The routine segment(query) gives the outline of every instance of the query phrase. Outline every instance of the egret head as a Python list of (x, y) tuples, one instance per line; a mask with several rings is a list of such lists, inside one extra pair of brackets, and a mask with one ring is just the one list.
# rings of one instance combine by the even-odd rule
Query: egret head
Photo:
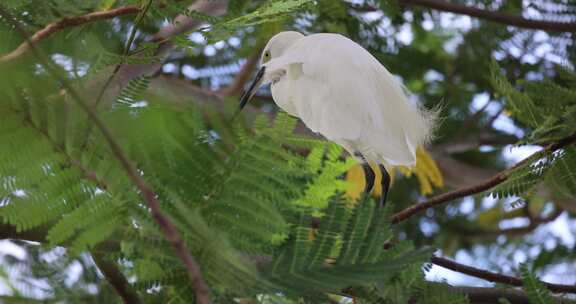
[(299, 32), (291, 31), (285, 31), (277, 34), (270, 39), (263, 50), (260, 60), (260, 68), (254, 80), (251, 84), (248, 90), (244, 92), (240, 99), (240, 109), (242, 109), (258, 90), (260, 86), (273, 81), (276, 76), (271, 74), (270, 72), (266, 73), (266, 64), (272, 60), (281, 57), (286, 50), (298, 40), (305, 36)]
[(293, 45), (293, 43), (305, 36), (299, 32), (291, 31), (285, 31), (277, 34), (270, 39), (265, 47), (261, 56), (260, 65), (262, 66), (272, 59), (280, 57), (284, 52), (288, 48)]

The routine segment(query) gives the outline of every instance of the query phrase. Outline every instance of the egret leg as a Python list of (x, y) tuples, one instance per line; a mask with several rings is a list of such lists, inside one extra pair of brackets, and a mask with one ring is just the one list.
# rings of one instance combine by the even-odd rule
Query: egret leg
[(357, 152), (355, 156), (360, 159), (362, 163), (362, 167), (365, 175), (365, 186), (364, 193), (367, 197), (370, 194), (374, 186), (375, 178), (375, 173), (364, 156)]
[(381, 163), (379, 167), (382, 177), (381, 184), (382, 190), (382, 194), (380, 200), (381, 206), (384, 206), (386, 203), (388, 193), (391, 179), (389, 174), (386, 169)]
[(375, 177), (375, 173), (372, 169), (370, 165), (367, 163), (363, 163), (362, 165), (365, 175), (365, 184), (364, 194), (369, 195), (372, 190), (374, 186)]

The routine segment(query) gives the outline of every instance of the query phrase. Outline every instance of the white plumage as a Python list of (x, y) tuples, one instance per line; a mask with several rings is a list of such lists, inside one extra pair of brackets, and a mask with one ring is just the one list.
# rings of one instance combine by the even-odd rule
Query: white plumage
[(430, 137), (436, 115), (410, 103), (402, 86), (370, 53), (348, 38), (337, 34), (316, 34), (305, 36), (300, 33), (291, 31), (278, 33), (266, 45), (261, 60), (262, 67), (258, 73), (254, 82), (241, 98), (240, 109), (244, 106), (262, 82), (271, 84), (272, 95), (275, 102), (288, 113), (298, 117), (313, 131), (342, 146), (362, 163), (366, 176), (366, 194), (373, 188), (375, 174), (369, 164), (378, 164), (383, 176), (382, 181), (383, 193), (381, 200), (385, 202), (390, 180), (386, 167), (402, 165), (412, 167), (416, 162), (416, 148), (426, 142)]
[(416, 161), (416, 147), (423, 144), (430, 136), (435, 115), (410, 104), (403, 88), (386, 69), (367, 51), (351, 40), (341, 35), (324, 33), (305, 36), (297, 32), (283, 32), (274, 36), (267, 44), (262, 59), (265, 69), (264, 82), (272, 82), (272, 95), (275, 102), (288, 113), (298, 117), (313, 131), (340, 145), (353, 155), (361, 153), (367, 161), (388, 166), (414, 166)]

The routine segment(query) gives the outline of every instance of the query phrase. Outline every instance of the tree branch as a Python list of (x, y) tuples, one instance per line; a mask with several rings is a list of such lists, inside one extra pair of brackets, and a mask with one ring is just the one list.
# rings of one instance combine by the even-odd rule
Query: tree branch
[(521, 236), (533, 231), (543, 224), (551, 222), (557, 219), (565, 210), (556, 205), (556, 209), (553, 213), (546, 217), (536, 217), (531, 219), (528, 225), (520, 227), (507, 228), (503, 229), (481, 229), (466, 227), (459, 225), (455, 225), (449, 229), (459, 235), (474, 239), (492, 239), (498, 236), (503, 235), (510, 237)]
[(20, 231), (16, 226), (6, 223), (0, 223), (0, 240), (7, 239), (16, 239), (29, 241), (34, 242), (45, 242), (46, 236), (46, 227), (42, 226), (38, 227), (28, 230)]
[(561, 22), (527, 19), (520, 16), (513, 15), (499, 12), (495, 12), (439, 0), (398, 0), (399, 3), (404, 5), (424, 7), (447, 12), (462, 14), (487, 20), (507, 25), (523, 28), (557, 32), (576, 32), (576, 23)]
[[(103, 255), (103, 252), (114, 251), (119, 250), (119, 243), (112, 241), (107, 241), (100, 243), (94, 250), (90, 250), (95, 263), (118, 294), (122, 299), (124, 303), (131, 304), (135, 303), (137, 304), (141, 302), (137, 294), (132, 288), (123, 275), (114, 264), (106, 260)], [(41, 243), (45, 243), (48, 229), (46, 226), (41, 226), (30, 230), (20, 231), (13, 225), (4, 223), (5, 224), (0, 224), (0, 240), (8, 239), (29, 241)]]
[(12, 24), (21, 35), (25, 38), (29, 45), (31, 50), (50, 74), (61, 82), (62, 85), (68, 92), (81, 109), (86, 113), (100, 131), (110, 147), (112, 153), (120, 163), (126, 173), (139, 190), (142, 197), (148, 204), (151, 210), (152, 215), (164, 233), (177, 255), (183, 263), (187, 270), (188, 275), (192, 282), (197, 302), (201, 304), (206, 304), (211, 303), (209, 295), (209, 290), (203, 279), (199, 266), (187, 249), (181, 236), (176, 228), (162, 211), (156, 195), (152, 189), (145, 181), (127, 157), (120, 145), (118, 144), (112, 134), (88, 104), (86, 104), (65, 77), (62, 77), (60, 71), (52, 65), (50, 60), (46, 58), (44, 54), (37, 49), (26, 32), (14, 18), (2, 7), (0, 7), (0, 15)]
[(492, 131), (483, 131), (472, 137), (466, 137), (457, 139), (453, 141), (448, 142), (439, 144), (434, 146), (434, 149), (439, 150), (446, 154), (451, 154), (460, 153), (476, 149), (483, 145), (497, 145), (495, 146), (508, 145), (513, 144), (519, 141), (519, 138), (513, 135), (501, 134), (496, 134)]
[[(514, 277), (500, 274), (479, 269), (469, 266), (460, 264), (456, 262), (437, 256), (433, 256), (430, 261), (436, 265), (461, 273), (486, 280), (495, 283), (500, 283), (515, 286), (522, 287), (523, 283), (521, 279)], [(541, 282), (544, 286), (553, 292), (560, 293), (576, 293), (576, 285), (570, 285), (554, 284), (545, 282)]]
[[(512, 304), (529, 304), (530, 302), (528, 297), (525, 292), (515, 289), (508, 289), (489, 287), (478, 287), (456, 286), (448, 286), (447, 289), (452, 292), (459, 293), (467, 295), (469, 302), (473, 304), (499, 303), (500, 299), (506, 299)], [(554, 297), (554, 300), (558, 303), (571, 303), (571, 301), (558, 297)]]
[[(123, 7), (102, 11), (94, 12), (79, 16), (66, 18), (50, 23), (43, 28), (32, 35), (29, 39), (34, 43), (38, 43), (55, 33), (67, 28), (94, 22), (101, 20), (105, 20), (126, 15), (138, 13), (142, 8), (135, 5), (131, 5)], [(28, 42), (23, 42), (13, 51), (0, 57), (0, 63), (10, 61), (18, 58), (30, 50), (30, 46)], [(172, 36), (180, 32), (172, 32), (177, 28), (173, 26), (169, 26), (164, 28), (157, 34), (153, 37), (153, 41), (161, 40), (166, 36)], [(165, 6), (166, 4), (160, 2), (159, 7)], [(186, 28), (185, 24), (179, 28)]]
[(42, 29), (33, 34), (30, 38), (30, 42), (24, 42), (18, 46), (15, 50), (1, 57), (0, 58), (0, 62), (5, 62), (13, 60), (21, 56), (30, 50), (30, 43), (37, 43), (45, 39), (51, 35), (66, 28), (76, 26), (101, 20), (109, 19), (120, 16), (137, 13), (140, 9), (138, 6), (133, 5), (104, 11), (94, 12), (80, 16), (67, 18), (48, 24)]
[(240, 70), (237, 74), (232, 83), (227, 87), (223, 88), (220, 92), (221, 96), (227, 97), (235, 95), (241, 92), (245, 83), (250, 79), (251, 74), (253, 70), (257, 65), (260, 58), (260, 54), (262, 50), (259, 47), (258, 51), (252, 53)]
[[(162, 28), (155, 34), (150, 37), (149, 41), (159, 44), (153, 56), (157, 58), (166, 58), (176, 46), (171, 40), (172, 37), (188, 32), (201, 25), (203, 20), (194, 19), (184, 14), (174, 17), (174, 22)], [(130, 81), (136, 77), (145, 75), (150, 76), (154, 75), (160, 71), (163, 64), (162, 60), (149, 64), (125, 64), (121, 65), (114, 80), (107, 87), (102, 98), (103, 103), (110, 105), (115, 99), (124, 87), (126, 87)], [(197, 11), (206, 14), (217, 16), (224, 14), (227, 9), (227, 0), (196, 0), (188, 7), (188, 11)], [(81, 90), (86, 98), (86, 100), (92, 100), (95, 93), (100, 90), (105, 82), (105, 80), (96, 77), (83, 86)]]
[(107, 280), (117, 293), (122, 299), (125, 304), (137, 304), (142, 303), (139, 298), (137, 293), (133, 290), (128, 282), (124, 276), (114, 263), (106, 259), (102, 254), (98, 253), (92, 252), (92, 256), (94, 261), (96, 265), (103, 274)]
[(459, 189), (436, 196), (422, 203), (413, 205), (393, 215), (390, 221), (395, 224), (405, 220), (422, 211), (450, 201), (470, 195), (485, 191), (505, 181), (513, 171), (538, 157), (555, 151), (571, 144), (576, 143), (576, 133), (555, 143), (548, 145), (542, 150), (535, 153), (519, 162), (510, 168), (503, 171), (484, 181), (474, 185)]

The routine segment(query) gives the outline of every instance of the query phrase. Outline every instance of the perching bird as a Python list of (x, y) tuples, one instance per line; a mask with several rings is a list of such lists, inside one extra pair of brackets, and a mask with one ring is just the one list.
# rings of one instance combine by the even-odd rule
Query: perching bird
[(245, 91), (240, 100), (240, 110), (244, 107), (261, 85), (271, 83), (272, 97), (277, 104), (288, 113), (301, 119), (311, 130), (340, 145), (358, 160), (363, 166), (366, 182), (365, 193), (369, 194), (374, 185), (375, 174), (370, 165), (377, 165), (382, 174), (382, 205), (386, 202), (390, 179), (386, 166), (414, 166), (416, 162), (416, 148), (426, 142), (430, 137), (436, 114), (432, 111), (427, 111), (417, 106), (410, 104), (403, 87), (394, 78), (370, 53), (353, 41), (339, 34), (322, 33), (305, 36), (297, 31), (280, 32), (269, 40), (260, 59), (261, 67), (249, 89)]

